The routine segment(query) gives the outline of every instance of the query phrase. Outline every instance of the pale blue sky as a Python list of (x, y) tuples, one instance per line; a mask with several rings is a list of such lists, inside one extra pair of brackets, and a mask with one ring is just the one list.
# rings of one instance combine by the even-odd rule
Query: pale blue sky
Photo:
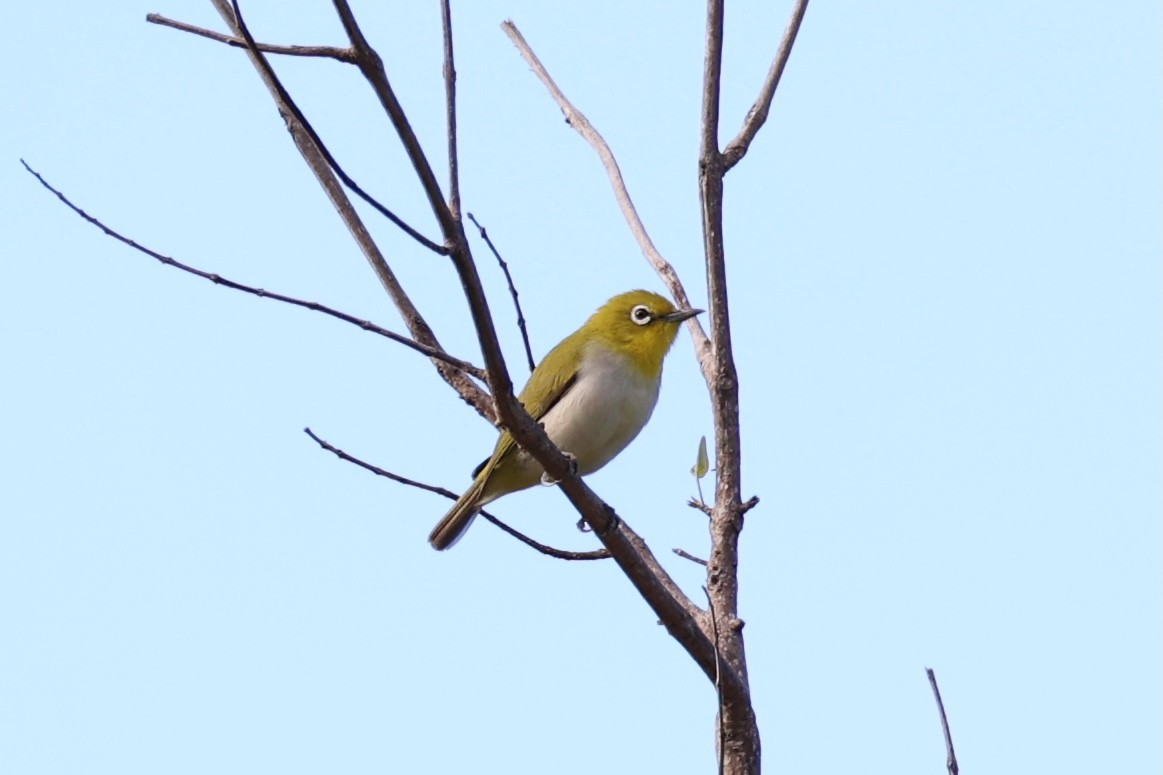
[[(378, 479), (319, 450), (300, 430), (306, 425), (353, 453), (408, 476), (460, 489), (494, 433), (444, 387), (423, 357), (322, 316), (216, 288), (150, 262), (72, 216), (19, 167), (21, 156), (95, 215), (159, 251), (241, 281), (318, 300), (398, 329), (403, 327), (293, 147), (254, 72), (239, 51), (143, 22), (149, 10), (219, 28), (208, 2), (88, 3), (13, 4), (3, 51), (0, 183), (5, 442), (0, 448), (0, 771), (8, 773), (712, 772), (714, 691), (611, 564), (565, 564), (536, 555), (482, 522), (449, 554), (431, 552), (424, 539), (447, 502)], [(767, 772), (943, 772), (944, 748), (923, 667), (938, 670), (964, 773), (1147, 773), (1161, 770), (1161, 109), (1160, 4), (1136, 0), (1102, 6), (1079, 2), (813, 3), (766, 129), (727, 182), (727, 244), (743, 410), (746, 490), (763, 498), (743, 533), (741, 603)], [(700, 4), (510, 2), (456, 3), (464, 198), (510, 261), (540, 355), (614, 292), (660, 287), (624, 227), (594, 154), (569, 128), (497, 26), (512, 16), (566, 92), (610, 140), (653, 238), (704, 305), (695, 172), (703, 12)], [(705, 391), (684, 334), (668, 362), (661, 401), (648, 430), (590, 483), (651, 543), (686, 590), (699, 597), (700, 571), (668, 550), (706, 551), (702, 517), (684, 506), (698, 437), (711, 431)], [(365, 186), (430, 234), (437, 233), (390, 129), (356, 72), (332, 62), (278, 60), (278, 68), (339, 157)], [(439, 19), (435, 2), (356, 4), (434, 161), (442, 167)], [(450, 351), (479, 361), (451, 268), (370, 215), (387, 256)], [(766, 70), (791, 5), (729, 4), (723, 135), (733, 135)], [(343, 43), (328, 3), (247, 2), (255, 34), (271, 42)], [(579, 550), (593, 546), (559, 493), (542, 487), (498, 503), (495, 511), (541, 539)], [(483, 248), (477, 254), (517, 380), (525, 374), (503, 280)]]

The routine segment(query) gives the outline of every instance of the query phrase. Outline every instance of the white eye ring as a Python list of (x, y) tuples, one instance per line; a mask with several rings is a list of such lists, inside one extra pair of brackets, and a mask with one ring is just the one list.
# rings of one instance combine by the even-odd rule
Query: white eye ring
[(633, 307), (630, 313), (630, 317), (633, 322), (638, 325), (645, 325), (652, 322), (653, 316), (648, 306), (639, 304)]

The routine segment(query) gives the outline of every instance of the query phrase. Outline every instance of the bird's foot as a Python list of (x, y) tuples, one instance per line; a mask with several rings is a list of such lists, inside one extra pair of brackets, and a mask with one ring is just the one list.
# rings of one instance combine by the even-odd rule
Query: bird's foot
[[(579, 471), (579, 464), (576, 457), (567, 452), (563, 452), (569, 463), (570, 471), (570, 476), (577, 476)], [(541, 484), (545, 486), (553, 486), (559, 484), (560, 480), (552, 478), (547, 472), (543, 472), (540, 479)]]

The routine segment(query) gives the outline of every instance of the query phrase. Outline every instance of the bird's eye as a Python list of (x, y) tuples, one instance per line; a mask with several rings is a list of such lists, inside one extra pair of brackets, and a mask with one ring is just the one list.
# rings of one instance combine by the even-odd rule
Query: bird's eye
[(649, 309), (646, 305), (638, 305), (633, 307), (630, 314), (631, 320), (638, 325), (647, 325), (652, 319), (652, 315)]

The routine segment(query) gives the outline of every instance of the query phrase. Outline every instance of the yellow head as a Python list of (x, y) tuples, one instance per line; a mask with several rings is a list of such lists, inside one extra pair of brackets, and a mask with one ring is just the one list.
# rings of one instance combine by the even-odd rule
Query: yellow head
[(681, 322), (703, 311), (694, 309), (677, 310), (671, 302), (656, 293), (642, 290), (636, 290), (620, 294), (610, 299), (589, 318), (579, 332), (583, 340), (600, 342), (612, 350), (626, 355), (645, 375), (659, 379), (664, 358), (675, 340)]

